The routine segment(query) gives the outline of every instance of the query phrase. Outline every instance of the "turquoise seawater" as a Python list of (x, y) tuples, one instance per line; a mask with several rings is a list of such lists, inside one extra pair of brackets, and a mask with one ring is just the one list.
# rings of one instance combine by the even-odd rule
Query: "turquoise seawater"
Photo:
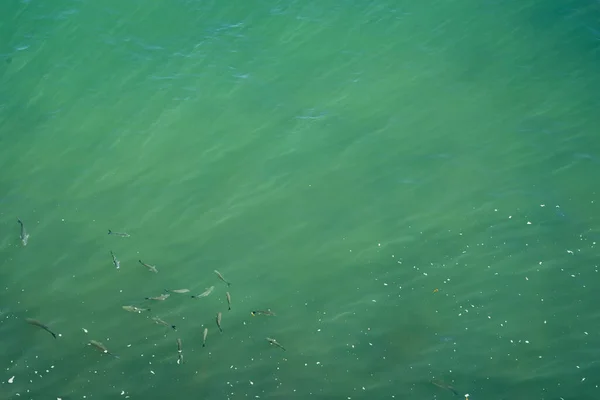
[[(531, 400), (593, 400), (600, 398), (600, 318), (598, 286), (600, 143), (600, 2), (592, 0), (510, 0), (420, 1), (386, 0), (226, 1), (4, 0), (0, 8), (0, 399), (412, 399)], [(190, 289), (161, 301), (144, 300), (167, 290)], [(28, 317), (46, 324), (58, 338), (24, 321)], [(100, 341), (118, 359), (89, 346), (90, 340)], [(17, 218), (22, 220), (30, 238), (23, 247)], [(137, 315), (121, 309), (127, 304), (151, 310)], [(159, 317), (178, 330), (154, 324), (150, 317)], [(251, 315), (251, 311), (271, 309), (276, 316)], [(178, 364), (177, 338), (182, 340), (183, 363)], [(156, 275), (138, 263), (140, 259), (157, 267)], [(191, 299), (213, 285), (215, 290), (205, 298)], [(107, 235), (108, 230), (129, 233), (129, 238)], [(216, 326), (216, 313), (222, 312), (222, 334)], [(112, 264), (111, 250), (120, 261), (119, 270)], [(232, 286), (220, 281), (214, 271), (219, 270)], [(268, 344), (271, 337), (286, 349)]]

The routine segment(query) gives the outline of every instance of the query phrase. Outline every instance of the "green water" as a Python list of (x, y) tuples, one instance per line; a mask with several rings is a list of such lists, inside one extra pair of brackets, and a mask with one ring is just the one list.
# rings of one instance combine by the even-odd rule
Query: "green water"
[[(597, 243), (600, 239), (597, 188), (600, 172), (600, 3), (591, 0), (345, 1), (75, 1), (5, 0), (0, 9), (0, 399), (248, 399), (452, 399), (453, 393), (430, 384), (437, 379), (473, 400), (586, 400), (600, 397), (600, 326)], [(213, 294), (200, 300), (176, 293), (162, 303), (145, 301), (167, 289), (188, 288), (195, 295), (214, 285)], [(25, 317), (40, 320), (61, 336), (57, 339), (24, 322)], [(30, 236), (27, 247), (20, 244), (17, 217), (23, 220)], [(92, 339), (103, 342), (117, 359), (86, 345)], [(122, 305), (151, 307), (150, 315), (127, 313)], [(151, 322), (153, 314), (178, 327), (176, 332)], [(183, 340), (184, 364), (177, 365), (177, 337)], [(277, 316), (250, 316), (255, 309), (271, 309)], [(128, 238), (107, 236), (107, 229), (130, 233)], [(157, 265), (158, 274), (147, 271), (137, 260)], [(223, 312), (222, 335), (214, 322), (218, 311)], [(213, 272), (217, 268), (232, 284), (229, 289)], [(269, 345), (265, 337), (275, 338), (287, 351)], [(122, 262), (118, 271), (111, 262), (110, 250)], [(227, 311), (226, 290), (232, 295), (232, 311)], [(203, 327), (208, 327), (207, 346), (202, 348)]]

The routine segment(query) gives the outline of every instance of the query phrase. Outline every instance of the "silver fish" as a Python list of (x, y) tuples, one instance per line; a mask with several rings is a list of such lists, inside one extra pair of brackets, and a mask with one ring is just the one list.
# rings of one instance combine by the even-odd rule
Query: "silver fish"
[(138, 260), (140, 264), (141, 264), (146, 267), (149, 271), (156, 273), (158, 273), (158, 271), (156, 267), (143, 262), (142, 260)]
[(228, 305), (228, 310), (231, 310), (231, 297), (229, 292), (226, 292), (226, 296)]
[(227, 284), (227, 286), (230, 286), (231, 284), (230, 282), (226, 281), (220, 272), (216, 270), (213, 271), (217, 274), (217, 275), (219, 279), (223, 281), (223, 282)]
[(33, 319), (27, 318), (26, 317), (25, 321), (30, 324), (34, 326), (36, 326), (47, 331), (49, 333), (50, 333), (56, 340), (57, 336), (48, 326), (44, 324), (39, 321)]
[(149, 311), (152, 309), (148, 308), (139, 308), (135, 306), (122, 306), (123, 309), (130, 312), (140, 313), (144, 311)]
[(144, 299), (148, 300), (163, 301), (170, 297), (170, 294), (166, 293), (167, 294), (162, 294), (159, 296), (151, 297), (147, 297)]
[(221, 325), (222, 313), (220, 312), (219, 311), (216, 317), (216, 323), (220, 332), (222, 333), (223, 331), (221, 327)]
[(267, 310), (259, 310), (251, 311), (251, 315), (254, 316), (259, 315), (272, 316), (276, 316), (276, 314), (269, 309)]
[(20, 223), (20, 238), (23, 246), (26, 246), (28, 242), (29, 236), (29, 234), (27, 233), (23, 223), (19, 218), (18, 220), (19, 225)]
[(204, 345), (206, 345), (206, 341), (208, 332), (208, 328), (205, 328), (203, 334), (203, 347), (207, 347)]
[(169, 324), (161, 319), (157, 317), (153, 317), (152, 319), (156, 324), (166, 326), (171, 328), (174, 330), (176, 330), (176, 326), (174, 325)]
[(111, 254), (113, 263), (118, 270), (120, 267), (120, 262), (116, 257), (112, 250), (111, 249), (110, 254)]
[(442, 381), (438, 380), (432, 380), (431, 383), (436, 386), (443, 389), (447, 390), (451, 392), (456, 396), (460, 396), (460, 395), (453, 387)]
[(190, 292), (190, 290), (188, 289), (177, 289), (171, 290), (165, 289), (165, 292), (169, 293), (170, 292), (175, 293), (182, 294)]
[(182, 364), (183, 362), (182, 343), (182, 342), (180, 338), (177, 339), (178, 351), (178, 358), (177, 362), (178, 364)]
[(211, 294), (214, 289), (214, 286), (210, 286), (212, 287), (207, 288), (204, 292), (200, 294), (195, 296), (193, 295), (190, 297), (195, 298), (199, 298), (206, 297)]
[(101, 343), (95, 340), (90, 340), (89, 344), (95, 347), (103, 353), (106, 354), (111, 355), (116, 358), (118, 358), (120, 357), (109, 352), (107, 348)]
[(117, 236), (122, 237), (129, 237), (131, 236), (127, 233), (121, 232), (113, 232), (113, 231), (109, 229), (108, 232), (109, 235)]
[(274, 339), (270, 338), (267, 337), (266, 339), (270, 344), (280, 348), (285, 351), (286, 349), (279, 343)]

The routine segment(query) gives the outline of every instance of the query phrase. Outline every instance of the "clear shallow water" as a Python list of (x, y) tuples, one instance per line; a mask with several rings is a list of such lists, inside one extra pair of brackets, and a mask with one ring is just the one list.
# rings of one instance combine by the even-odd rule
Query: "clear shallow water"
[[(598, 220), (595, 182), (598, 174), (598, 5), (590, 2), (468, 2), (463, 4), (370, 2), (249, 3), (184, 2), (168, 3), (10, 2), (0, 5), (0, 167), (0, 335), (4, 344), (0, 398), (87, 398), (193, 396), (211, 398), (452, 398), (452, 394), (429, 383), (439, 378), (473, 399), (596, 399), (599, 319), (596, 302)], [(195, 295), (215, 284), (215, 292), (203, 300), (175, 294), (150, 312), (179, 327), (176, 333), (120, 308), (125, 304), (146, 305), (144, 298), (172, 288), (189, 288)], [(57, 340), (23, 322), (24, 317), (40, 319), (62, 336)], [(216, 279), (214, 268), (231, 280), (232, 311), (226, 310), (225, 286)], [(26, 248), (19, 245), (17, 217), (24, 220), (31, 236)], [(119, 359), (108, 357), (85, 345), (91, 339), (102, 341)], [(251, 317), (250, 310), (270, 308), (278, 314), (272, 318)], [(183, 339), (185, 365), (177, 365), (176, 338)], [(217, 311), (223, 311), (223, 334), (218, 334), (214, 320)], [(268, 345), (264, 337), (274, 337), (286, 347), (286, 352)], [(154, 275), (136, 262), (140, 258), (160, 269)], [(130, 239), (107, 236), (107, 229), (131, 233)], [(122, 261), (118, 272), (111, 263), (110, 250)], [(204, 325), (210, 330), (206, 349), (201, 346)]]

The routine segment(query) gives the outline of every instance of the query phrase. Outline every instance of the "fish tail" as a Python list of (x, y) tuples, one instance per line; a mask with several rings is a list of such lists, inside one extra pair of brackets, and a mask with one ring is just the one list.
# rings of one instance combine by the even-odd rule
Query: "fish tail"
[(231, 283), (230, 282), (226, 282), (228, 287), (232, 286), (231, 285)]
[(230, 307), (229, 305), (228, 310), (231, 310), (231, 306)]
[(206, 347), (205, 343), (203, 343), (202, 347)]
[(176, 330), (176, 326), (175, 325), (171, 325), (171, 328), (174, 330)]
[(23, 225), (23, 222), (18, 218), (17, 220), (20, 225)]
[(112, 230), (108, 229), (108, 233), (109, 235), (112, 234)]

